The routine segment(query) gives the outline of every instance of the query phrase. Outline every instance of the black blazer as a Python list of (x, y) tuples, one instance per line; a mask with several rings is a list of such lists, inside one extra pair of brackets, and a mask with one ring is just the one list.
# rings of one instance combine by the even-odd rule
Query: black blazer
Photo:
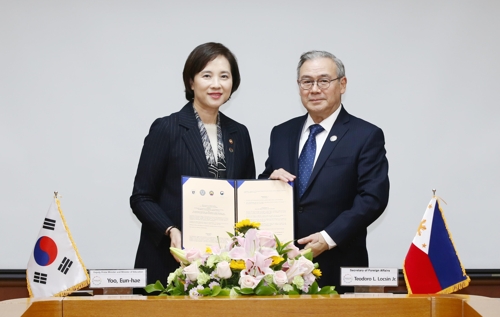
[[(323, 275), (319, 281), (320, 285), (340, 286), (340, 266), (355, 266), (364, 267), (368, 266), (368, 255), (366, 247), (367, 227), (379, 217), (385, 209), (388, 202), (389, 192), (388, 163), (386, 156), (384, 136), (381, 129), (365, 121), (350, 115), (343, 106), (326, 140), (315, 165), (305, 192), (299, 200), (295, 186), (294, 212), (295, 220), (295, 238), (297, 239), (325, 230), (338, 245), (315, 258)], [(298, 152), (300, 135), (307, 115), (290, 120), (273, 128), (271, 135), (271, 142), (264, 172), (258, 178), (267, 178), (276, 169), (282, 168), (293, 174), (298, 176)]]
[[(182, 193), (181, 176), (213, 177), (209, 173), (201, 137), (193, 109), (193, 105), (190, 101), (180, 111), (169, 116), (157, 119), (152, 125), (144, 143), (134, 183), (133, 192), (130, 198), (130, 205), (134, 213), (142, 224), (140, 240), (137, 252), (135, 264), (135, 268), (147, 268), (148, 283), (153, 283), (159, 280), (165, 285), (168, 274), (180, 266), (169, 253), (170, 240), (165, 234), (166, 229), (171, 226), (182, 228)], [(255, 166), (250, 137), (246, 127), (220, 113), (220, 120), (227, 167), (227, 178), (232, 179), (255, 179)]]

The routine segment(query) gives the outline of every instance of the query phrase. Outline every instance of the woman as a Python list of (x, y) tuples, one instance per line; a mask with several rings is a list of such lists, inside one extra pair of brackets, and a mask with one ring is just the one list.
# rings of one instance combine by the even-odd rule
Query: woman
[(169, 274), (180, 266), (170, 252), (169, 247), (181, 248), (182, 208), (181, 175), (192, 176), (237, 179), (255, 179), (255, 167), (250, 138), (247, 128), (219, 112), (219, 108), (227, 101), (240, 84), (240, 76), (237, 62), (233, 54), (224, 45), (217, 43), (205, 43), (195, 48), (188, 57), (184, 67), (183, 75), (186, 98), (189, 102), (179, 111), (166, 117), (157, 119), (152, 125), (148, 135), (145, 139), (130, 201), (131, 208), (142, 224), (141, 235), (135, 262), (135, 268), (147, 268), (148, 283), (153, 283), (159, 280), (165, 284)]

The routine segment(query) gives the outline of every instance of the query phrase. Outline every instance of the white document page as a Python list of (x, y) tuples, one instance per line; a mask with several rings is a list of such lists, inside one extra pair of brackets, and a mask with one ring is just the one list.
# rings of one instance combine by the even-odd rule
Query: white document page
[(196, 248), (203, 251), (209, 246), (219, 245), (223, 247), (229, 239), (227, 232), (234, 233), (235, 215), (235, 200), (234, 181), (226, 180), (203, 178), (183, 177), (183, 220), (182, 230), (183, 244), (184, 248)]
[(254, 222), (261, 222), (261, 230), (272, 231), (278, 238), (283, 243), (293, 240), (294, 234), (293, 199), (293, 188), (291, 184), (276, 180), (237, 180), (237, 221), (248, 219)]

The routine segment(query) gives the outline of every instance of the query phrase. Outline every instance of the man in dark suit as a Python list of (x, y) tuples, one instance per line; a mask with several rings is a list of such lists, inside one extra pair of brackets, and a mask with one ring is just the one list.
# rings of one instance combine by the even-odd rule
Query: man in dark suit
[(381, 129), (348, 113), (341, 103), (341, 96), (346, 90), (347, 81), (343, 63), (332, 54), (322, 51), (310, 51), (302, 55), (297, 69), (298, 81), (301, 101), (309, 114), (292, 119), (273, 128), (265, 170), (259, 177), (295, 182), (294, 195), (295, 238), (300, 245), (311, 249), (323, 275), (319, 281), (319, 285), (334, 285), (340, 293), (353, 290), (348, 287), (340, 287), (340, 267), (368, 267), (368, 254), (366, 246), (367, 227), (377, 219), (387, 207), (389, 192), (388, 163), (386, 156), (384, 136)]

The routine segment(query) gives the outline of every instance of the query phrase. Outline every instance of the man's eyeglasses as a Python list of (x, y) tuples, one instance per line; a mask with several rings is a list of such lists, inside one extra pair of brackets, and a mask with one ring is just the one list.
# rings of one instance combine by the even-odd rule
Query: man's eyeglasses
[(338, 77), (333, 79), (323, 78), (316, 80), (317, 81), (310, 79), (303, 79), (298, 81), (299, 84), (302, 89), (307, 90), (311, 89), (315, 83), (317, 84), (319, 89), (327, 89), (330, 85), (331, 82), (339, 79), (342, 77)]

